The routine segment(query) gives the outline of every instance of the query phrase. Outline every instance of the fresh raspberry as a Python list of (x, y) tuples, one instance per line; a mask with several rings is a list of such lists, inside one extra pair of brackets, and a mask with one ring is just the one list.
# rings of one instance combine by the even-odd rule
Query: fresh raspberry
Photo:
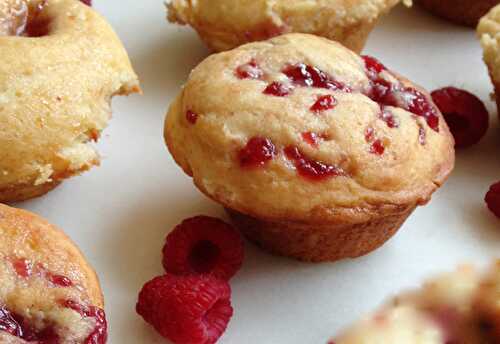
[(229, 280), (241, 267), (244, 255), (243, 243), (240, 235), (233, 227), (218, 219), (206, 216), (198, 216), (185, 220), (179, 225), (167, 236), (165, 245), (163, 249), (163, 265), (167, 272), (178, 275), (201, 274), (211, 274), (220, 279)]
[(466, 91), (452, 87), (446, 87), (441, 89), (436, 90), (431, 93), (432, 98), (442, 113), (455, 139), (455, 145), (460, 148), (467, 147), (477, 143), (485, 134), (488, 128), (489, 120), (489, 115), (487, 110), (481, 100), (474, 95)]
[(139, 294), (136, 311), (162, 335), (177, 344), (208, 344), (215, 343), (224, 332), (233, 313), (230, 301), (231, 289), (227, 282), (208, 275), (177, 276), (168, 274), (157, 277), (146, 283)]
[(500, 218), (500, 181), (491, 186), (485, 197), (485, 203), (486, 201), (488, 207), (496, 216)]

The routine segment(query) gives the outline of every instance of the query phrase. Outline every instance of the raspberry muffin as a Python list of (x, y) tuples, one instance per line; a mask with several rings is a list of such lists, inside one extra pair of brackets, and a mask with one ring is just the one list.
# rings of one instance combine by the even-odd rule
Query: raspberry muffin
[(231, 49), (248, 42), (264, 40), (285, 33), (296, 32), (313, 34), (335, 40), (356, 51), (361, 51), (369, 34), (381, 15), (389, 11), (400, 0), (325, 0), (317, 1), (301, 0), (297, 1), (281, 0), (201, 0), (197, 1), (189, 0), (170, 0), (168, 4), (168, 18), (171, 23), (188, 24), (195, 29), (206, 44), (214, 51), (222, 51)]
[(426, 92), (389, 70), (374, 58), (358, 56), (338, 43), (308, 34), (287, 34), (267, 41), (248, 44), (229, 52), (212, 55), (194, 69), (181, 93), (172, 104), (166, 119), (165, 134), (167, 145), (174, 158), (202, 192), (227, 208), (231, 216), (248, 237), (274, 252), (310, 261), (321, 261), (360, 256), (380, 246), (392, 236), (416, 207), (428, 202), (433, 192), (444, 182), (454, 165), (453, 140), (441, 115)]
[(470, 267), (462, 267), (455, 272), (444, 275), (428, 282), (419, 290), (398, 296), (390, 303), (375, 313), (356, 324), (339, 337), (328, 342), (332, 344), (373, 344), (377, 343), (392, 344), (440, 344), (445, 343), (490, 344), (500, 343), (500, 263), (497, 263), (488, 274), (482, 275)]
[(26, 343), (93, 344), (105, 344), (107, 336), (107, 326), (103, 306), (103, 299), (98, 280), (94, 272), (78, 249), (65, 234), (39, 217), (25, 211), (0, 205), (0, 287), (0, 342), (18, 344)]
[(500, 0), (418, 0), (418, 2), (425, 8), (436, 15), (454, 22), (458, 24), (474, 27), (476, 26), (480, 18), (484, 15), (493, 7), (500, 3)]
[(495, 90), (495, 98), (500, 115), (500, 5), (496, 6), (480, 20), (477, 30), (478, 36), (480, 39), (481, 45), (483, 49), (483, 53), (484, 60), (488, 68), (489, 74)]
[(123, 95), (139, 91), (138, 80), (130, 64), (127, 54), (118, 38), (105, 20), (88, 6), (76, 0), (9, 0), (0, 2), (0, 202), (20, 201), (46, 193), (66, 178), (84, 171), (99, 163), (99, 156), (89, 143), (98, 139), (110, 117), (110, 99), (115, 95)]

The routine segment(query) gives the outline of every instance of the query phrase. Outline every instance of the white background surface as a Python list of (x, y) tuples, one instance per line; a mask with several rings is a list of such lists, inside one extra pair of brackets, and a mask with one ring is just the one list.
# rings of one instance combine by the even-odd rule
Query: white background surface
[[(325, 343), (328, 337), (402, 288), (415, 286), (430, 274), (451, 269), (461, 262), (472, 262), (483, 267), (495, 254), (500, 258), (500, 221), (485, 209), (483, 198), (489, 185), (500, 178), (500, 130), (493, 103), (488, 100), (491, 86), (481, 59), (481, 52), (473, 31), (448, 24), (417, 9), (409, 10), (401, 6), (384, 19), (373, 33), (365, 52), (378, 57), (388, 66), (429, 89), (452, 85), (468, 89), (487, 102), (493, 121), (487, 136), (479, 145), (458, 153), (456, 171), (428, 206), (418, 209), (394, 238), (381, 249), (361, 259), (317, 265), (311, 265), (268, 255), (247, 243), (244, 267), (232, 281), (234, 314), (221, 343)], [(161, 0), (96, 0), (95, 8), (111, 22), (124, 42), (142, 82), (144, 95), (114, 100), (114, 116), (98, 147), (103, 156), (102, 166), (68, 181), (47, 196), (18, 205), (42, 215), (65, 230), (82, 249), (99, 274), (105, 296), (111, 344), (160, 343), (164, 341), (134, 313), (137, 294), (144, 282), (161, 273), (161, 250), (166, 233), (184, 218), (200, 213), (225, 217), (221, 208), (200, 194), (172, 160), (165, 147), (162, 136), (164, 116), (168, 105), (194, 66), (209, 54), (192, 30), (167, 24)]]

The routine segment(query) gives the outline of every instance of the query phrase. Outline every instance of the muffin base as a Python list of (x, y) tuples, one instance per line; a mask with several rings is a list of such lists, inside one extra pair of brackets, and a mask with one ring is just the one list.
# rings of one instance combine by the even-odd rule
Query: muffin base
[(225, 208), (234, 223), (248, 239), (264, 249), (276, 254), (295, 258), (304, 261), (312, 262), (335, 261), (346, 258), (355, 258), (369, 253), (380, 247), (394, 235), (414, 210), (416, 206), (410, 206), (398, 213), (380, 217), (367, 222), (355, 224), (328, 224), (314, 225), (292, 222), (275, 222), (260, 220), (227, 208)]
[(491, 8), (500, 3), (498, 0), (418, 0), (419, 3), (426, 9), (436, 15), (445, 19), (447, 19), (458, 24), (472, 27), (476, 27), (480, 18), (486, 14)]
[(0, 190), (0, 203), (10, 203), (19, 202), (38, 197), (42, 196), (51, 191), (59, 185), (61, 184), (61, 181), (54, 181), (35, 186), (33, 185), (20, 185)]

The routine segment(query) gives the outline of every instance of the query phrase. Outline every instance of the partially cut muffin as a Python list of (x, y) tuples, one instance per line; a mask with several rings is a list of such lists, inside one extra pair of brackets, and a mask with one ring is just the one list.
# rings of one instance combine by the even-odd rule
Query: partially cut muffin
[(125, 95), (139, 91), (139, 81), (133, 70), (124, 47), (105, 19), (83, 3), (73, 0), (21, 0), (10, 0), (0, 5), (0, 202), (20, 201), (44, 194), (56, 186), (64, 179), (82, 172), (99, 163), (99, 155), (91, 145), (91, 141), (96, 141), (111, 117), (111, 98), (116, 95)]

